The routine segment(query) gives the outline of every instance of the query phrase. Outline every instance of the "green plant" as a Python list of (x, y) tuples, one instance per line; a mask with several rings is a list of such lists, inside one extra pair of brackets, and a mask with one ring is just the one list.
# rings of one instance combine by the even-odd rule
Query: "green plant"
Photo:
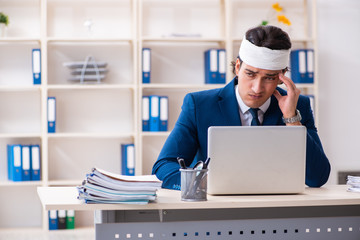
[(7, 26), (9, 24), (9, 20), (7, 15), (1, 12), (0, 13), (0, 23), (3, 23)]

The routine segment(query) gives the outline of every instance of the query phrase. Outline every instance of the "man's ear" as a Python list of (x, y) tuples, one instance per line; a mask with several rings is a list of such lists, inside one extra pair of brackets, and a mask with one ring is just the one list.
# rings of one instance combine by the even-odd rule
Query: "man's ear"
[(240, 59), (238, 58), (237, 58), (235, 66), (235, 71), (237, 76), (238, 75), (241, 65)]

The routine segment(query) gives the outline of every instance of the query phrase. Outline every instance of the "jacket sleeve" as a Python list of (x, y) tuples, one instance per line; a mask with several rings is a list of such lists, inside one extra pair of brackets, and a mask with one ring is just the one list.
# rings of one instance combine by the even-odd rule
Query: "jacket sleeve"
[(193, 95), (187, 94), (184, 99), (182, 110), (176, 123), (174, 128), (167, 139), (160, 153), (158, 158), (153, 167), (152, 171), (159, 179), (163, 181), (162, 187), (172, 189), (180, 189), (180, 176), (179, 165), (177, 161), (177, 157), (181, 157), (184, 158), (186, 165), (190, 166), (198, 150), (199, 146), (196, 124), (196, 115), (194, 99)]
[(306, 157), (306, 179), (305, 183), (310, 187), (320, 187), (326, 183), (329, 177), (331, 167), (328, 159), (325, 154), (319, 137), (315, 126), (309, 98), (305, 97), (302, 106), (298, 106), (304, 117), (302, 124), (306, 126), (307, 130)]

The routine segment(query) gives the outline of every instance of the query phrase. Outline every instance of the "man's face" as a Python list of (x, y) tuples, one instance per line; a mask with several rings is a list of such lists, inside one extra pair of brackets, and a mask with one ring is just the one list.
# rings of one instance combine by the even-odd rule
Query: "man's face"
[(257, 108), (263, 105), (266, 101), (274, 92), (277, 86), (281, 82), (279, 79), (279, 74), (283, 70), (268, 70), (256, 68), (248, 65), (244, 62), (240, 65), (240, 61), (241, 60), (237, 59), (236, 66), (236, 73), (238, 77), (238, 85), (239, 93), (243, 101), (248, 107), (253, 108)]

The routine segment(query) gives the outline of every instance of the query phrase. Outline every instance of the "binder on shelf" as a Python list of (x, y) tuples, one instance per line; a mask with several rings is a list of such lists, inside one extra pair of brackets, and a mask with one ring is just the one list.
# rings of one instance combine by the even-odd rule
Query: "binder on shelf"
[(66, 213), (66, 229), (74, 229), (75, 227), (75, 211), (73, 210), (67, 210)]
[(40, 146), (38, 145), (31, 145), (31, 180), (35, 181), (39, 181), (40, 179), (40, 173), (41, 175), (40, 166)]
[(160, 129), (160, 124), (159, 107), (159, 96), (155, 95), (151, 95), (150, 97), (149, 95), (150, 103), (150, 131), (159, 131)]
[(151, 73), (151, 49), (149, 48), (143, 48), (142, 51), (142, 82), (145, 83), (150, 83)]
[(39, 49), (33, 49), (32, 52), (32, 64), (33, 80), (33, 84), (35, 84), (36, 85), (41, 84), (41, 50)]
[(121, 147), (121, 152), (122, 156), (121, 165), (122, 173), (120, 174), (125, 175), (134, 176), (135, 174), (135, 153), (134, 144), (122, 144)]
[(150, 131), (150, 121), (149, 123), (150, 115), (150, 103), (149, 96), (143, 96), (142, 99), (142, 130), (145, 131)]
[(217, 83), (220, 84), (225, 84), (226, 80), (226, 50), (224, 49), (219, 49), (217, 50), (218, 54), (218, 58), (217, 56), (218, 62), (218, 70)]
[(218, 53), (217, 49), (210, 49), (206, 51), (205, 51), (204, 55), (205, 69), (205, 83), (208, 84), (212, 84), (217, 83), (218, 67)]
[(306, 72), (306, 50), (304, 49), (298, 49), (296, 50), (292, 50), (290, 56), (291, 70), (290, 68), (291, 74), (291, 78), (294, 83), (305, 83), (307, 82), (306, 77), (307, 79)]
[(306, 54), (306, 56), (307, 76), (306, 82), (309, 83), (314, 83), (314, 50), (312, 49), (307, 49)]
[(58, 210), (58, 229), (66, 229), (66, 210)]
[(13, 144), (15, 145), (8, 145), (8, 179), (14, 181), (22, 181), (22, 155), (21, 151), (22, 146), (17, 144)]
[(168, 129), (168, 97), (166, 96), (160, 96), (160, 125), (159, 130), (162, 131), (167, 131)]
[(21, 149), (22, 149), (22, 181), (30, 181), (31, 179), (31, 172), (30, 168), (31, 164), (30, 147), (29, 145), (23, 145)]
[(7, 145), (7, 159), (8, 163), (7, 161), (8, 169), (8, 180), (12, 180), (13, 178), (14, 173), (12, 172), (14, 171), (13, 164), (13, 146), (11, 145)]
[(48, 127), (48, 133), (55, 133), (56, 129), (56, 98), (54, 97), (48, 97), (47, 111)]
[(51, 210), (48, 212), (49, 218), (49, 230), (57, 230), (58, 228), (58, 223), (57, 210)]

